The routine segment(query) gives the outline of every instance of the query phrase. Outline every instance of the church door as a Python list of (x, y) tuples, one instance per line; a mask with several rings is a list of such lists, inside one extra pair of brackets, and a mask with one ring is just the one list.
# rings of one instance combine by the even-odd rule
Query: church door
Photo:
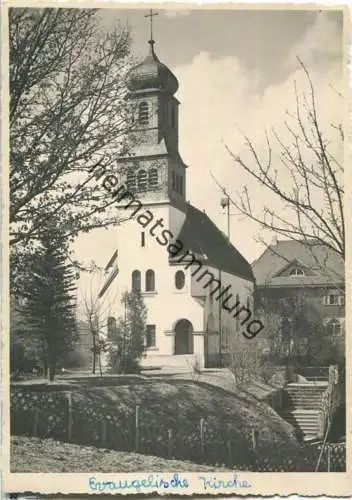
[(176, 323), (175, 328), (175, 355), (186, 354), (193, 354), (193, 327), (191, 322), (185, 319), (181, 319)]

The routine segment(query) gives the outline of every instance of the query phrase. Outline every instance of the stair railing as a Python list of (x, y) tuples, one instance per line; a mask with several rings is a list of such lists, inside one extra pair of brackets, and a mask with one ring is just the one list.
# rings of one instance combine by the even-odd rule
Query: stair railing
[(338, 389), (337, 385), (338, 381), (338, 369), (336, 365), (330, 365), (329, 368), (329, 379), (327, 391), (324, 396), (323, 405), (323, 413), (325, 432), (324, 438), (318, 459), (315, 469), (315, 472), (317, 472), (319, 468), (320, 464), (326, 445), (327, 438), (331, 427), (333, 418), (336, 411), (337, 406), (338, 402)]

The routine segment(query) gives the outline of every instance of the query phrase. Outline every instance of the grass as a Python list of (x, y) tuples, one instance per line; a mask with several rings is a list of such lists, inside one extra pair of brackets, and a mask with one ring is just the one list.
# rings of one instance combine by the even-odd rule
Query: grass
[(184, 433), (194, 428), (201, 418), (205, 418), (210, 427), (228, 431), (234, 441), (241, 441), (244, 435), (252, 428), (259, 430), (261, 442), (281, 444), (296, 443), (293, 428), (265, 403), (260, 402), (248, 394), (234, 394), (205, 383), (177, 380), (162, 381), (158, 380), (148, 380), (125, 385), (82, 388), (77, 387), (74, 394), (75, 401), (85, 404), (93, 404), (98, 408), (114, 406), (114, 413), (116, 417), (128, 413), (134, 415), (135, 406), (140, 404), (142, 420), (152, 422), (163, 428), (171, 428)]
[(200, 465), (185, 461), (173, 460), (168, 460), (158, 457), (85, 446), (76, 445), (53, 440), (19, 436), (12, 436), (11, 441), (11, 472), (16, 473), (36, 472), (57, 473), (63, 472), (74, 473), (101, 472), (120, 472), (118, 473), (141, 471), (155, 472), (186, 471), (192, 472), (227, 470), (209, 466)]
[[(172, 429), (175, 442), (174, 454), (176, 458), (200, 462), (200, 420), (205, 419), (206, 457), (209, 464), (226, 463), (227, 452), (226, 445), (230, 443), (233, 462), (240, 466), (246, 455), (252, 449), (252, 431), (256, 430), (258, 437), (258, 453), (263, 457), (275, 455), (279, 449), (291, 453), (299, 448), (292, 426), (285, 421), (267, 404), (258, 400), (250, 394), (240, 391), (232, 392), (206, 382), (157, 377), (129, 376), (100, 377), (69, 377), (55, 384), (13, 384), (12, 390), (34, 396), (37, 401), (43, 401), (42, 396), (38, 399), (34, 393), (56, 392), (70, 389), (72, 394), (73, 416), (73, 442), (80, 446), (85, 445), (93, 446), (92, 450), (100, 450), (94, 446), (105, 444), (106, 448), (117, 450), (127, 457), (134, 448), (136, 405), (139, 405), (142, 442), (141, 448), (145, 453), (162, 457), (167, 456), (168, 429)], [(57, 415), (66, 411), (66, 396), (62, 393), (61, 400), (65, 403), (54, 410), (41, 408), (40, 436), (44, 436), (50, 411)], [(29, 471), (34, 471), (40, 463), (45, 440), (34, 440), (30, 446), (30, 450), (37, 449), (34, 454), (37, 458), (28, 462)], [(43, 464), (39, 470), (46, 472), (55, 466), (60, 467), (59, 461), (64, 458), (57, 458), (55, 450), (47, 469)], [(27, 418), (19, 407), (13, 409), (14, 422), (25, 422)], [(107, 421), (107, 441), (102, 444), (102, 420)], [(67, 439), (61, 432), (46, 435), (52, 438)], [(12, 430), (13, 434), (28, 434), (16, 425)], [(100, 470), (111, 471), (107, 461), (102, 461)], [(15, 462), (14, 468), (21, 467), (20, 462)], [(104, 454), (116, 452), (105, 450)]]

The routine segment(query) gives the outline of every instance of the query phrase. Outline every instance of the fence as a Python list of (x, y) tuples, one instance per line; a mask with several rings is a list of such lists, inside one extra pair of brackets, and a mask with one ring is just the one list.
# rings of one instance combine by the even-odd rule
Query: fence
[[(249, 435), (244, 435), (235, 441), (230, 434), (222, 431), (223, 425), (214, 428), (203, 418), (194, 421), (186, 433), (184, 429), (169, 426), (166, 419), (162, 428), (158, 421), (146, 416), (143, 408), (137, 405), (133, 408), (127, 406), (116, 416), (116, 404), (104, 404), (99, 407), (99, 401), (83, 397), (70, 391), (34, 392), (13, 389), (11, 393), (11, 434), (52, 438), (84, 445), (90, 445), (124, 451), (135, 452), (226, 467), (236, 470), (259, 471), (292, 471), (303, 472), (314, 471), (320, 452), (319, 446), (308, 446), (284, 447), (275, 443), (269, 444), (260, 440), (260, 429), (249, 429)], [(343, 444), (334, 446), (330, 444), (324, 450), (318, 471), (345, 471), (345, 448)], [(124, 402), (118, 402), (119, 410)]]

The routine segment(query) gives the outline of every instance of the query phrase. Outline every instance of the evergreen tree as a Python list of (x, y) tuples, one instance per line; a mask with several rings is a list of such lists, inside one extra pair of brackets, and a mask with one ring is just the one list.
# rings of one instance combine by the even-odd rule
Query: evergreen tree
[(111, 371), (119, 373), (131, 373), (139, 370), (139, 361), (142, 357), (145, 350), (146, 324), (147, 310), (142, 297), (139, 291), (125, 292), (120, 302), (124, 305), (125, 310), (125, 314), (123, 318), (119, 318), (117, 322), (116, 328), (109, 338), (110, 344), (109, 359), (109, 363)]
[(32, 261), (30, 277), (24, 292), (25, 302), (22, 312), (28, 324), (29, 329), (40, 342), (45, 370), (52, 382), (59, 364), (65, 360), (65, 356), (71, 351), (77, 338), (75, 315), (75, 274), (73, 268), (66, 260), (67, 251), (63, 240), (60, 236), (60, 232), (53, 224), (42, 229), (40, 236), (40, 244)]

